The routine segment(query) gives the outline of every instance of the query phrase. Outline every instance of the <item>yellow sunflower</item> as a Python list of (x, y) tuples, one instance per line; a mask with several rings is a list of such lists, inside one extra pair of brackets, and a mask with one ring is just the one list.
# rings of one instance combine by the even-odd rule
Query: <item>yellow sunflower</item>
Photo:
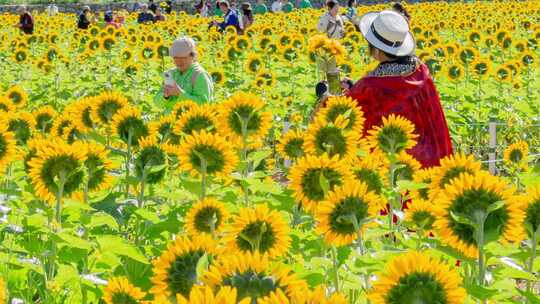
[(262, 255), (257, 252), (253, 253), (248, 252), (231, 255), (222, 256), (214, 263), (210, 266), (208, 271), (202, 277), (203, 283), (213, 288), (228, 286), (236, 289), (238, 298), (237, 300), (241, 301), (247, 298), (250, 299), (250, 303), (258, 303), (268, 297), (280, 290), (289, 298), (297, 298), (308, 291), (306, 282), (297, 278), (296, 275), (279, 263), (271, 264), (267, 255)]
[(73, 120), (69, 114), (65, 115), (58, 115), (54, 120), (52, 126), (51, 134), (55, 137), (62, 138), (65, 134), (69, 127), (73, 124)]
[(37, 152), (35, 157), (29, 162), (30, 170), (29, 175), (35, 191), (36, 195), (43, 200), (54, 201), (61, 187), (58, 186), (58, 181), (64, 180), (63, 194), (68, 195), (76, 191), (83, 182), (84, 172), (80, 169), (85, 160), (85, 151), (78, 145), (71, 145), (59, 140), (54, 140), (54, 144), (49, 144), (42, 147), (37, 147)]
[(349, 167), (353, 173), (354, 179), (367, 185), (369, 191), (373, 191), (376, 195), (381, 195), (384, 187), (389, 185), (387, 159), (380, 153), (375, 152), (363, 158), (357, 157), (350, 161), (350, 165)]
[(168, 153), (172, 153), (173, 150), (178, 147), (181, 141), (181, 134), (176, 132), (175, 129), (176, 117), (171, 114), (169, 115), (160, 117), (159, 121), (154, 121), (149, 123), (149, 132), (151, 135), (158, 136), (164, 148)]
[(531, 239), (533, 238), (533, 234), (538, 233), (540, 225), (540, 184), (535, 187), (529, 187), (526, 192), (526, 193), (522, 198), (524, 203), (523, 207), (525, 214), (524, 227), (526, 231), (529, 238)]
[(259, 205), (254, 208), (244, 208), (240, 210), (238, 214), (232, 217), (232, 222), (226, 230), (226, 235), (224, 241), (227, 245), (229, 252), (259, 252), (267, 255), (272, 258), (283, 256), (291, 246), (290, 229), (286, 222), (278, 212), (269, 210), (267, 206), (263, 205)]
[(211, 287), (207, 286), (194, 286), (190, 292), (189, 297), (185, 297), (177, 293), (176, 300), (176, 304), (250, 304), (251, 300), (247, 298), (241, 301), (237, 301), (237, 289), (229, 286), (225, 286), (221, 287), (215, 292)]
[(95, 128), (96, 122), (94, 122), (92, 115), (92, 106), (95, 101), (95, 97), (88, 97), (77, 101), (73, 107), (72, 114), (73, 112), (73, 124), (75, 124), (79, 130), (83, 132), (87, 132)]
[(324, 118), (320, 117), (309, 126), (304, 144), (304, 148), (307, 154), (316, 155), (328, 154), (330, 157), (339, 156), (339, 158), (347, 160), (356, 157), (357, 153), (359, 149), (366, 149), (363, 140), (360, 140), (361, 134), (353, 130), (347, 130), (346, 128), (349, 122), (344, 116), (340, 115), (332, 122), (327, 122)]
[(527, 142), (523, 141), (519, 141), (512, 144), (505, 149), (503, 158), (506, 164), (523, 170), (527, 170), (528, 166), (528, 158), (529, 150)]
[(229, 218), (229, 214), (223, 203), (211, 198), (207, 198), (194, 204), (186, 215), (186, 229), (189, 235), (197, 235), (202, 234), (219, 235), (223, 230)]
[(121, 94), (117, 92), (104, 92), (99, 95), (95, 97), (94, 103), (92, 105), (92, 121), (103, 124), (108, 124), (112, 121), (112, 117), (116, 114), (116, 112), (125, 107), (128, 106), (128, 99)]
[(411, 228), (415, 229), (419, 229), (423, 233), (429, 232), (433, 229), (433, 225), (435, 221), (436, 216), (434, 211), (434, 207), (433, 203), (421, 199), (417, 199), (413, 201), (408, 203), (408, 207), (405, 211), (405, 221), (409, 224)]
[(323, 117), (327, 122), (332, 123), (341, 115), (349, 121), (345, 128), (349, 130), (353, 130), (361, 135), (363, 131), (363, 125), (365, 120), (364, 115), (357, 103), (349, 97), (337, 96), (333, 96), (328, 99), (325, 108), (321, 109), (317, 115)]
[[(524, 213), (520, 205), (520, 201), (514, 194), (514, 190), (498, 177), (492, 176), (486, 172), (481, 171), (474, 174), (463, 174), (453, 180), (446, 187), (435, 202), (435, 213), (437, 217), (434, 226), (443, 242), (461, 252), (466, 256), (473, 258), (478, 256), (477, 242), (474, 227), (458, 222), (454, 216), (458, 215), (475, 222), (475, 215), (482, 210), (487, 216), (483, 233), (491, 238), (487, 241), (495, 241), (501, 237), (508, 241), (520, 241), (523, 237), (523, 228), (521, 224), (524, 218)], [(487, 209), (502, 201), (504, 205), (488, 214)]]
[(244, 134), (248, 143), (254, 145), (266, 136), (271, 126), (272, 118), (271, 113), (264, 110), (265, 104), (260, 97), (249, 93), (239, 92), (233, 95), (219, 106), (218, 130), (224, 136), (228, 137), (231, 141), (238, 142), (242, 142)]
[(156, 184), (162, 180), (166, 176), (168, 160), (166, 152), (158, 140), (157, 136), (149, 136), (145, 137), (140, 137), (138, 145), (139, 148), (134, 160), (135, 176), (140, 180), (144, 179), (145, 183), (150, 184)]
[(413, 180), (414, 173), (421, 169), (421, 164), (411, 155), (403, 151), (398, 156), (398, 166), (400, 166), (397, 170), (396, 168), (394, 175), (397, 181), (402, 180)]
[(183, 101), (177, 102), (173, 108), (172, 112), (175, 117), (178, 118), (183, 114), (193, 108), (197, 107), (197, 104), (194, 102), (190, 100), (185, 100)]
[(191, 173), (194, 177), (198, 175), (202, 172), (202, 160), (204, 159), (206, 163), (206, 173), (210, 175), (214, 175), (223, 177), (227, 177), (236, 167), (238, 163), (238, 157), (229, 143), (219, 135), (207, 133), (206, 130), (193, 134), (185, 138), (177, 152), (181, 164), (180, 168)]
[(413, 175), (413, 182), (421, 184), (426, 184), (426, 186), (419, 189), (414, 189), (410, 191), (410, 195), (413, 200), (429, 200), (429, 186), (432, 184), (434, 176), (438, 170), (435, 168), (426, 168), (416, 171)]
[(255, 74), (265, 67), (262, 66), (264, 65), (262, 57), (259, 55), (254, 53), (250, 53), (247, 58), (245, 64), (245, 70), (246, 70), (250, 73)]
[(209, 105), (204, 105), (200, 106), (195, 106), (190, 109), (182, 114), (178, 119), (175, 125), (174, 129), (175, 133), (180, 134), (191, 135), (195, 132), (199, 132), (203, 130), (209, 133), (214, 133), (216, 128), (217, 122), (217, 114), (213, 106)]
[(36, 124), (34, 117), (31, 113), (24, 111), (18, 111), (20, 112), (13, 113), (7, 116), (0, 124), (7, 124), (8, 128), (8, 131), (12, 132), (14, 135), (18, 145), (24, 145), (31, 137)]
[(324, 240), (329, 244), (337, 246), (343, 246), (351, 244), (362, 234), (366, 226), (374, 224), (373, 220), (378, 215), (380, 211), (386, 208), (386, 203), (377, 195), (373, 192), (369, 191), (367, 185), (361, 182), (354, 181), (342, 186), (335, 187), (333, 191), (329, 192), (326, 200), (320, 203), (315, 215), (315, 219), (318, 223), (316, 231), (324, 236)]
[(16, 142), (14, 134), (8, 130), (8, 125), (0, 123), (0, 172), (4, 170), (16, 157), (17, 153)]
[(109, 281), (104, 289), (103, 301), (107, 304), (133, 304), (142, 303), (142, 299), (147, 295), (139, 288), (134, 286), (129, 282), (127, 278), (123, 277), (114, 277)]
[(6, 285), (3, 279), (1, 277), (0, 280), (0, 303), (4, 304), (5, 302), (6, 304), (9, 296), (8, 291), (5, 285)]
[(459, 304), (464, 303), (467, 296), (465, 289), (461, 287), (462, 283), (462, 279), (457, 271), (449, 266), (430, 257), (426, 253), (412, 252), (408, 252), (397, 257), (390, 261), (386, 267), (386, 271), (377, 275), (378, 279), (374, 284), (372, 289), (367, 297), (375, 304), (390, 304), (427, 302), (428, 303), (436, 303)]
[(352, 180), (353, 177), (345, 162), (339, 160), (338, 155), (331, 158), (324, 154), (318, 157), (314, 156), (307, 156), (298, 160), (298, 161), (291, 169), (289, 175), (290, 183), (290, 187), (294, 192), (294, 197), (296, 201), (309, 211), (315, 212), (319, 203), (325, 199), (328, 192), (333, 190), (335, 186), (340, 186)]
[(0, 113), (4, 114), (1, 112), (7, 113), (15, 111), (16, 109), (15, 105), (12, 103), (10, 99), (1, 95), (0, 96)]
[(5, 96), (12, 102), (15, 107), (21, 109), (26, 107), (28, 100), (28, 95), (24, 89), (20, 86), (16, 85), (11, 87), (6, 91)]
[(398, 153), (412, 148), (416, 145), (418, 136), (415, 132), (415, 126), (410, 121), (402, 117), (391, 114), (387, 117), (383, 117), (382, 122), (382, 126), (375, 126), (370, 130), (368, 131), (369, 135), (368, 137), (369, 145), (373, 148), (388, 153)]
[(289, 159), (296, 159), (304, 156), (305, 152), (303, 147), (304, 143), (304, 138), (305, 134), (298, 130), (290, 130), (280, 139), (276, 147), (277, 151), (283, 157)]
[(167, 299), (173, 297), (177, 294), (188, 296), (193, 286), (198, 282), (197, 273), (197, 266), (198, 262), (203, 256), (208, 255), (213, 257), (218, 254), (216, 247), (216, 243), (211, 237), (204, 235), (198, 235), (191, 238), (178, 236), (159, 257), (152, 262), (154, 275), (151, 279), (153, 286), (150, 290), (156, 300), (162, 298)]
[(39, 108), (33, 111), (32, 113), (36, 122), (36, 129), (42, 132), (43, 133), (49, 133), (52, 127), (52, 124), (57, 113), (52, 106), (48, 105)]
[(429, 186), (428, 194), (430, 200), (434, 200), (444, 189), (454, 179), (465, 173), (474, 174), (481, 170), (481, 163), (475, 160), (473, 155), (467, 156), (460, 154), (455, 154), (446, 157), (440, 161), (440, 167), (433, 168), (434, 172), (432, 176), (432, 181)]
[(141, 116), (141, 112), (138, 108), (127, 106), (120, 109), (116, 112), (112, 118), (112, 128), (114, 133), (124, 142), (129, 145), (137, 146), (139, 140), (149, 134), (148, 129), (144, 121)]
[(111, 184), (112, 177), (109, 172), (117, 167), (115, 166), (109, 157), (109, 150), (107, 150), (105, 146), (94, 142), (88, 142), (83, 145), (85, 149), (85, 157), (84, 166), (86, 170), (88, 191), (99, 191), (110, 186)]

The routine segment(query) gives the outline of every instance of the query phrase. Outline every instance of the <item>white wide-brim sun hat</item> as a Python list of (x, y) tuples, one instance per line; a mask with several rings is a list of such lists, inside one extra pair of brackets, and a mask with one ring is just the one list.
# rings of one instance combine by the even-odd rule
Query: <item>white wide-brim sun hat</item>
[(411, 54), (415, 49), (416, 44), (413, 36), (409, 30), (409, 25), (405, 17), (397, 12), (389, 10), (378, 12), (373, 12), (367, 13), (361, 17), (359, 25), (362, 33), (366, 40), (376, 48), (390, 54), (397, 56), (405, 56)]

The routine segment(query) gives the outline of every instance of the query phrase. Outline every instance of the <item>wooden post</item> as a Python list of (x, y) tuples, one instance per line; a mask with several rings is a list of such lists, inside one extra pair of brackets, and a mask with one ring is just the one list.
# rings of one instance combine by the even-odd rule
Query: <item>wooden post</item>
[(496, 122), (492, 121), (490, 121), (488, 125), (489, 135), (490, 136), (489, 143), (489, 149), (488, 158), (489, 162), (488, 164), (489, 172), (494, 175), (495, 175), (497, 171), (496, 166), (496, 151), (497, 143), (496, 132), (497, 134), (496, 127)]

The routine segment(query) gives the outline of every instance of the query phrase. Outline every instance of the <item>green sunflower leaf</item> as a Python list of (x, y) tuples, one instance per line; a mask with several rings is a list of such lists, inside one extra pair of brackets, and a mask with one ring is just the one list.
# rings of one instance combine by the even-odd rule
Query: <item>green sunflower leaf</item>
[(207, 271), (209, 264), (209, 259), (207, 254), (205, 253), (198, 261), (196, 267), (196, 273), (199, 278)]
[(115, 254), (121, 256), (128, 257), (134, 260), (145, 264), (149, 264), (148, 259), (140, 252), (138, 248), (129, 243), (121, 237), (112, 235), (102, 235), (96, 237), (96, 241), (97, 241), (102, 251), (107, 251)]
[(476, 227), (478, 225), (466, 215), (459, 213), (451, 211), (450, 210), (450, 214), (453, 219), (458, 223), (468, 225), (472, 227)]
[(487, 213), (488, 215), (493, 212), (500, 209), (505, 205), (505, 201), (498, 201), (494, 203), (489, 205), (487, 209)]
[(160, 172), (166, 168), (167, 168), (168, 164), (165, 163), (165, 164), (158, 165), (145, 167), (146, 173), (149, 174)]
[(322, 190), (324, 194), (325, 197), (330, 190), (330, 184), (324, 175), (324, 174), (321, 173), (319, 176), (319, 183)]
[(498, 294), (497, 290), (490, 289), (480, 286), (475, 283), (473, 284), (468, 284), (464, 286), (468, 293), (469, 294), (478, 299), (482, 301), (488, 300), (489, 299), (494, 296)]
[(517, 288), (516, 287), (517, 292), (523, 296), (527, 299), (529, 303), (534, 304), (540, 304), (540, 300), (538, 296), (535, 295), (530, 292), (524, 291)]

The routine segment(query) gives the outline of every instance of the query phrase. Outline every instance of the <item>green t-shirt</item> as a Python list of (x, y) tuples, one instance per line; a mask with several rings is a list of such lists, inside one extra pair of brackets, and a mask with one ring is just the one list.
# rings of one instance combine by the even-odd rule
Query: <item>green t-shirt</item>
[(202, 104), (213, 101), (213, 81), (209, 75), (198, 63), (194, 63), (188, 70), (182, 73), (176, 68), (169, 70), (173, 78), (183, 91), (183, 93), (178, 96), (173, 96), (166, 99), (163, 95), (163, 90), (160, 90), (154, 99), (154, 103), (158, 106), (164, 108), (168, 111), (170, 111), (178, 101), (191, 100), (198, 104)]
[(268, 9), (266, 5), (264, 4), (258, 4), (255, 6), (254, 13), (257, 14), (264, 14), (268, 12)]
[(308, 0), (302, 0), (300, 4), (300, 8), (304, 9), (307, 8), (312, 8), (312, 5), (310, 1)]
[(292, 11), (294, 7), (289, 1), (288, 3), (282, 6), (282, 11), (286, 13), (288, 13), (292, 12)]
[(222, 13), (221, 9), (217, 8), (214, 9), (214, 15), (220, 17), (224, 16), (223, 15), (223, 11)]

